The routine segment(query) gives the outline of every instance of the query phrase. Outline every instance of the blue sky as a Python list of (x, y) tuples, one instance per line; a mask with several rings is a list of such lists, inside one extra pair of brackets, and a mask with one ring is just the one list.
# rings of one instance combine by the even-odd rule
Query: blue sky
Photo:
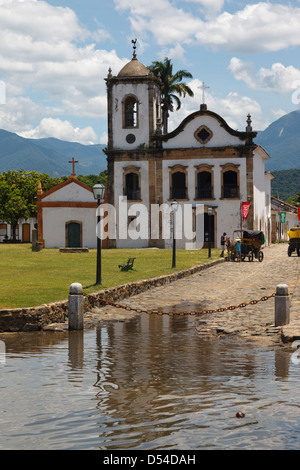
[(203, 81), (210, 87), (205, 91), (208, 108), (222, 115), (233, 128), (241, 130), (245, 129), (247, 113), (251, 113), (254, 130), (262, 130), (279, 117), (299, 108), (297, 91), (300, 87), (300, 1), (284, 1), (193, 0), (0, 0), (0, 128), (31, 138), (53, 137), (85, 144), (107, 143), (106, 95), (105, 78), (110, 66), (115, 75), (132, 57), (132, 39), (138, 39), (137, 57), (143, 64), (148, 65), (167, 56), (173, 60), (174, 70), (185, 69), (192, 73), (193, 79), (188, 81), (196, 96), (183, 99), (181, 111), (171, 113), (169, 130), (174, 129), (186, 115), (199, 109), (202, 97), (200, 87)]

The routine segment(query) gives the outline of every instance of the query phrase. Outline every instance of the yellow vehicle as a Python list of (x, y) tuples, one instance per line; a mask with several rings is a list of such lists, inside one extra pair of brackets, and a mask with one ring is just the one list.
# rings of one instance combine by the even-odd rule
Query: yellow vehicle
[[(241, 260), (244, 261), (247, 257), (249, 261), (252, 261), (257, 258), (259, 262), (262, 262), (264, 258), (264, 254), (262, 250), (262, 246), (265, 242), (265, 236), (263, 232), (258, 230), (235, 230), (234, 233), (234, 239), (236, 239), (237, 234), (241, 241)], [(235, 258), (234, 250), (232, 256), (231, 254), (232, 259), (236, 259)]]
[(244, 260), (247, 256), (249, 261), (253, 261), (254, 258), (258, 259), (259, 262), (263, 262), (264, 254), (261, 247), (265, 242), (265, 237), (263, 231), (243, 230), (243, 237), (241, 241), (242, 247), (242, 260)]
[(293, 227), (295, 228), (291, 228), (288, 232), (289, 240), (288, 252), (288, 256), (291, 256), (294, 251), (298, 252), (297, 253), (297, 256), (300, 256), (300, 227)]

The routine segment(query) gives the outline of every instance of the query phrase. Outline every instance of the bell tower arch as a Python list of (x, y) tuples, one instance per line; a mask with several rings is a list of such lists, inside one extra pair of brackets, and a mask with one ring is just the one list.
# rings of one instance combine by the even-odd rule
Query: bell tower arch
[(150, 70), (146, 67), (137, 59), (135, 41), (133, 41), (134, 45), (134, 50), (132, 60), (125, 65), (120, 71), (117, 76), (112, 76), (111, 68), (106, 79), (107, 87), (108, 111), (108, 150), (134, 150), (138, 148), (151, 146), (151, 137), (156, 131), (160, 124), (161, 118), (161, 81), (156, 77), (154, 77)]

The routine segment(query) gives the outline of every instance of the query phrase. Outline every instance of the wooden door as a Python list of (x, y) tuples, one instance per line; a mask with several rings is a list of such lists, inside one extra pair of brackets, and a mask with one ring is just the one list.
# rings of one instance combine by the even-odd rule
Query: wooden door
[(68, 235), (67, 233), (68, 247), (71, 248), (76, 248), (81, 247), (80, 238), (80, 224), (75, 222), (72, 222), (67, 225)]
[(22, 226), (22, 241), (26, 243), (30, 242), (30, 224), (28, 223), (24, 223)]

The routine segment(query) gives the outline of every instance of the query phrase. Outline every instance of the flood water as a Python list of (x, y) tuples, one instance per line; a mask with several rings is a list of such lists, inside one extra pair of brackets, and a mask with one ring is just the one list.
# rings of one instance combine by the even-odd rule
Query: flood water
[[(209, 340), (200, 338), (195, 329), (194, 317), (143, 315), (127, 322), (106, 324), (100, 328), (76, 332), (55, 333), (51, 332), (1, 335), (0, 339), (5, 342), (5, 354), (0, 355), (0, 449), (97, 450), (170, 450), (273, 449), (297, 449), (300, 445), (300, 368), (292, 348), (262, 345), (225, 338)], [(241, 410), (246, 417), (239, 419), (235, 416)]]

